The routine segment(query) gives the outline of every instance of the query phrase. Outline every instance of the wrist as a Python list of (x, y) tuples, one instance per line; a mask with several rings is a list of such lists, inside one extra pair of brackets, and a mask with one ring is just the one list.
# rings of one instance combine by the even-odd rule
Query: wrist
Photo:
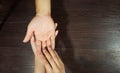
[(41, 12), (37, 12), (36, 15), (37, 16), (51, 16), (51, 13), (47, 12), (43, 12), (45, 11)]
[(47, 17), (48, 19), (48, 17), (52, 18), (52, 16), (48, 14), (38, 14), (34, 15), (37, 17), (41, 17), (42, 18)]
[(35, 0), (36, 10), (36, 15), (41, 15), (39, 16), (47, 15), (51, 15), (51, 0)]

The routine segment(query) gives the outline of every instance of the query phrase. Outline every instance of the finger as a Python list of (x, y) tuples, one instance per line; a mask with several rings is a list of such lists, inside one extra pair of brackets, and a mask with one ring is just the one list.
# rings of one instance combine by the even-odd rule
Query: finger
[(45, 66), (46, 72), (47, 73), (53, 73), (53, 71), (50, 65), (49, 64), (48, 62)]
[(50, 40), (51, 39), (47, 40), (47, 48), (49, 48), (50, 47), (51, 49), (51, 45)]
[(34, 37), (32, 35), (31, 42), (30, 40), (32, 48), (34, 55), (36, 54), (36, 50), (35, 41)]
[(56, 50), (54, 50), (49, 47), (48, 50), (53, 59), (57, 65), (58, 66), (60, 66), (60, 63), (58, 58), (57, 57), (57, 56), (54, 51)]
[(47, 47), (49, 52), (56, 63), (57, 65), (58, 63), (56, 56), (52, 50), (51, 49), (50, 40), (48, 40), (47, 43)]
[(53, 31), (51, 38), (51, 45), (52, 49), (55, 49), (55, 33)]
[(61, 59), (56, 51), (53, 52), (55, 53), (58, 60), (59, 60), (60, 64), (64, 64), (63, 63)]
[(41, 52), (39, 56), (42, 62), (45, 66), (45, 68), (47, 72), (48, 73), (52, 73), (52, 69), (50, 65), (45, 57)]
[(53, 69), (57, 69), (57, 66), (52, 57), (45, 48), (43, 51), (43, 52), (47, 60), (50, 64)]
[(55, 39), (58, 34), (58, 30), (54, 33), (56, 34), (53, 33), (51, 37), (51, 45), (52, 49), (55, 49)]
[(57, 29), (55, 33), (55, 38), (56, 38), (59, 32)]
[(33, 33), (32, 29), (28, 29), (24, 39), (23, 42), (25, 43), (29, 41), (32, 37)]
[(41, 52), (41, 41), (38, 41), (37, 39), (36, 44), (37, 50), (37, 54), (38, 56)]

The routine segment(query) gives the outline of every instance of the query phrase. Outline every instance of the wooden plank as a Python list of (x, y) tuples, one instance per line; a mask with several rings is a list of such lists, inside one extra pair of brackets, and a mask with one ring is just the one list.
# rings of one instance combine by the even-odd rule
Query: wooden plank
[(17, 5), (19, 2), (20, 1), (12, 0), (9, 2), (9, 0), (3, 0), (5, 1), (1, 0), (1, 4), (0, 5), (1, 5), (0, 14), (0, 30), (1, 30), (8, 18), (14, 10)]

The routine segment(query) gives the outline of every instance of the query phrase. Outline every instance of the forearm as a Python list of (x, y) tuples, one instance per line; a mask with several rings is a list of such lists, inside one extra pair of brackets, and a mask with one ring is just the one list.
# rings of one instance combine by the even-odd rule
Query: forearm
[(35, 62), (34, 73), (45, 73), (45, 70), (43, 64), (39, 61), (38, 57), (35, 57)]
[(51, 0), (35, 0), (36, 10), (36, 15), (41, 15), (39, 16), (46, 15), (51, 15)]

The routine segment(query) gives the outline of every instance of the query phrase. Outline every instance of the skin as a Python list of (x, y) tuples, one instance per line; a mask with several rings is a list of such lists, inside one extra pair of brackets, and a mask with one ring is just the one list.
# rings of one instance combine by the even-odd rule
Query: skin
[[(48, 47), (44, 49), (42, 49), (42, 52), (37, 52), (37, 48), (41, 46), (38, 46), (36, 45), (34, 37), (32, 37), (31, 41), (32, 49), (34, 53), (35, 57), (35, 66), (34, 73), (65, 73), (65, 70), (64, 65), (62, 61), (56, 51), (50, 47)], [(57, 33), (56, 34), (57, 36)]]
[(39, 50), (41, 53), (41, 48), (43, 48), (47, 47), (46, 42), (50, 43), (49, 44), (49, 46), (51, 46), (54, 50), (55, 46), (55, 34), (56, 30), (55, 32), (56, 26), (58, 24), (55, 24), (51, 16), (51, 6), (50, 4), (51, 0), (35, 0), (36, 10), (36, 16), (34, 17), (33, 18), (28, 25), (27, 30), (25, 37), (23, 41), (25, 43), (29, 41), (30, 41), (30, 39), (34, 36), (36, 40), (36, 45), (41, 46), (40, 48), (39, 46)]
[(57, 53), (56, 51), (50, 48), (48, 49), (43, 49), (43, 53), (40, 53), (39, 55), (41, 60), (44, 65), (46, 72), (47, 73), (65, 73), (65, 70), (64, 65)]

